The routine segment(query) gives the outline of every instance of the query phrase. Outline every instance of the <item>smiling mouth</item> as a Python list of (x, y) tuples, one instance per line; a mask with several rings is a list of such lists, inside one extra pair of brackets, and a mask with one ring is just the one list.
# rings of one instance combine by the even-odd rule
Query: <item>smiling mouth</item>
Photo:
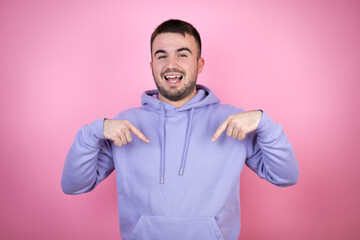
[(171, 83), (175, 83), (181, 81), (183, 78), (183, 76), (179, 74), (180, 75), (172, 75), (164, 76), (165, 80)]

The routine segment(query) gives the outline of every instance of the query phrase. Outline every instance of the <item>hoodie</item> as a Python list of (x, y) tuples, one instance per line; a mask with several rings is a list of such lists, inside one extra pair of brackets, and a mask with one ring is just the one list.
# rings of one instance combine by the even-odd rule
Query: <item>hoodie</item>
[(141, 98), (142, 106), (123, 111), (113, 119), (128, 120), (142, 132), (151, 142), (147, 144), (134, 136), (132, 142), (119, 148), (103, 136), (103, 119), (99, 119), (79, 130), (66, 158), (61, 182), (63, 191), (68, 194), (78, 194), (91, 191), (115, 169), (116, 175), (119, 223), (122, 239), (127, 240), (159, 240), (164, 239), (181, 240), (236, 240), (240, 233), (240, 204), (239, 193), (241, 172), (245, 164), (257, 174), (271, 183), (281, 187), (296, 184), (298, 177), (298, 164), (292, 147), (279, 124), (274, 123), (264, 111), (256, 131), (248, 134), (244, 140), (240, 141), (227, 136), (223, 133), (215, 142), (211, 141), (212, 136), (220, 125), (229, 115), (243, 112), (243, 110), (227, 104), (222, 104), (212, 91), (205, 86), (197, 85), (197, 94), (183, 106), (178, 108), (157, 99), (157, 90), (146, 91)]

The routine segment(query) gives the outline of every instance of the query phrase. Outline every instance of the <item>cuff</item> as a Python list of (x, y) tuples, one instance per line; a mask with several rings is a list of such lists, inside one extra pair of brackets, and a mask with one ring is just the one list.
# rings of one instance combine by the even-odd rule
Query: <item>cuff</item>
[(269, 116), (262, 110), (259, 110), (263, 112), (258, 126), (256, 130), (254, 131), (262, 138), (272, 138), (281, 128), (279, 124), (273, 122)]
[(96, 145), (102, 140), (104, 140), (106, 139), (103, 132), (103, 127), (105, 118), (101, 118), (96, 120), (87, 126), (86, 127), (85, 131), (85, 135), (88, 140)]

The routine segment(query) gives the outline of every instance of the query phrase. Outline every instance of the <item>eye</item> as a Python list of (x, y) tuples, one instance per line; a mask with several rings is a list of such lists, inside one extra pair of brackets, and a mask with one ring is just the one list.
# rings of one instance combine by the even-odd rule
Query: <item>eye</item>
[(164, 55), (160, 56), (159, 55), (158, 59), (162, 59), (167, 57)]
[(187, 57), (187, 55), (185, 54), (179, 54), (179, 57)]

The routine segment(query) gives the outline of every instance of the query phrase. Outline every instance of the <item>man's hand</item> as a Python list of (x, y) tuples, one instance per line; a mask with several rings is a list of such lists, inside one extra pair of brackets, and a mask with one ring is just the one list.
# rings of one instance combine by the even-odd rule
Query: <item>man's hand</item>
[(132, 132), (139, 138), (146, 143), (149, 143), (149, 141), (140, 130), (139, 130), (132, 124), (127, 120), (117, 120), (105, 119), (104, 122), (103, 132), (106, 139), (113, 141), (116, 146), (122, 146), (132, 141), (132, 137), (130, 133), (130, 131)]
[(249, 133), (255, 131), (260, 121), (262, 115), (262, 111), (250, 111), (246, 112), (230, 115), (219, 127), (215, 133), (212, 138), (212, 141), (216, 141), (221, 134), (227, 129), (226, 133), (230, 138), (230, 136), (234, 138), (234, 139), (243, 140), (246, 136)]

